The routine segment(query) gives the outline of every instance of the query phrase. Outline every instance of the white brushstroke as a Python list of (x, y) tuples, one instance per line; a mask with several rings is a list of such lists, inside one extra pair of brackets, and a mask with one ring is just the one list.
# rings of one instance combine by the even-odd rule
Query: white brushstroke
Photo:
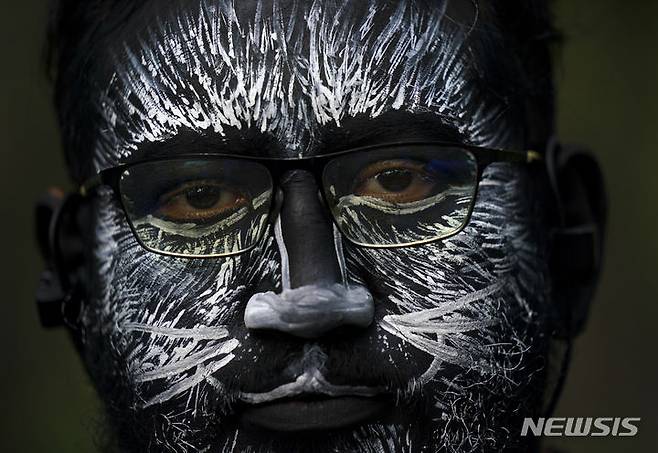
[(379, 388), (364, 386), (356, 386), (334, 385), (328, 382), (317, 368), (306, 371), (295, 379), (295, 381), (290, 383), (281, 385), (267, 392), (257, 393), (241, 392), (239, 398), (243, 401), (252, 404), (257, 404), (264, 403), (305, 394), (327, 395), (332, 397), (349, 396), (373, 397), (383, 392), (384, 388)]
[(155, 369), (138, 374), (135, 378), (136, 382), (144, 382), (171, 377), (182, 373), (193, 367), (198, 366), (202, 363), (218, 355), (227, 354), (234, 350), (239, 344), (239, 340), (233, 339), (212, 348), (207, 348), (195, 354), (191, 354), (185, 358), (167, 365), (159, 367)]
[(276, 218), (274, 230), (275, 237), (281, 261), (281, 280), (282, 290), (290, 290), (291, 286), (289, 264), (289, 258), (283, 235), (280, 215)]
[(333, 236), (335, 251), (339, 267), (341, 274), (341, 281), (344, 286), (348, 288), (348, 277), (346, 265), (345, 258), (343, 250), (343, 238), (342, 234), (335, 223), (332, 223)]
[(193, 328), (173, 328), (163, 327), (140, 323), (130, 322), (122, 325), (121, 328), (127, 332), (142, 332), (174, 338), (182, 338), (198, 340), (220, 340), (228, 337), (228, 331), (225, 326), (211, 327), (200, 326)]
[(143, 407), (148, 407), (154, 405), (163, 403), (191, 389), (228, 364), (235, 357), (232, 353), (217, 361), (205, 366), (199, 365), (194, 375), (188, 378), (184, 379), (169, 387), (167, 391), (161, 393), (144, 403)]

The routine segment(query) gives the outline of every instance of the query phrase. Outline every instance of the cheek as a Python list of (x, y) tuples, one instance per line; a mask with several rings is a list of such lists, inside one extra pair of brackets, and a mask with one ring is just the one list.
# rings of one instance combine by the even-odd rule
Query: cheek
[(247, 300), (256, 285), (276, 287), (279, 277), (279, 262), (272, 238), (266, 235), (259, 246), (248, 254), (220, 259), (186, 259), (164, 256), (148, 252), (139, 245), (125, 221), (123, 212), (115, 203), (103, 197), (96, 208), (95, 242), (91, 270), (94, 283), (90, 300), (85, 309), (83, 322), (90, 349), (102, 350), (104, 355), (115, 362), (117, 369), (126, 370), (130, 380), (139, 385), (146, 401), (153, 403), (168, 396), (161, 388), (190, 388), (197, 383), (194, 377), (202, 368), (210, 374), (228, 363), (239, 349), (244, 332), (241, 315)]
[(159, 255), (147, 251), (140, 246), (126, 223), (123, 212), (116, 203), (103, 198), (96, 209), (97, 215), (93, 261), (91, 271), (96, 284), (93, 290), (94, 304), (109, 317), (107, 321), (120, 325), (125, 322), (173, 323), (176, 318), (185, 313), (192, 315), (199, 321), (210, 320), (209, 308), (212, 296), (231, 296), (240, 285), (238, 281), (239, 271), (247, 264), (242, 260), (235, 259), (207, 260), (191, 260)]
[(479, 193), (470, 221), (462, 232), (448, 239), (421, 246), (392, 249), (371, 249), (354, 247), (348, 244), (345, 248), (352, 276), (377, 286), (381, 293), (404, 299), (393, 301), (404, 311), (415, 307), (406, 305), (422, 305), (428, 301), (421, 300), (431, 298), (430, 305), (476, 291), (498, 282), (516, 283), (524, 287), (534, 284), (537, 299), (542, 299), (546, 272), (546, 248), (542, 233), (544, 226), (532, 211), (532, 198), (527, 192), (525, 177), (509, 165), (500, 164), (489, 166), (479, 186)]
[[(491, 165), (480, 184), (480, 192), (470, 222), (462, 232), (444, 241), (418, 247), (394, 249), (360, 249), (348, 246), (348, 261), (353, 277), (367, 282), (383, 307), (378, 321), (381, 327), (407, 344), (442, 361), (465, 368), (473, 368), (473, 360), (489, 363), (508, 360), (504, 356), (519, 358), (518, 352), (534, 344), (533, 334), (546, 329), (552, 310), (547, 301), (546, 262), (545, 249), (537, 221), (531, 214), (530, 199), (523, 190), (523, 179), (509, 167)], [(495, 355), (491, 346), (503, 342), (510, 347)]]

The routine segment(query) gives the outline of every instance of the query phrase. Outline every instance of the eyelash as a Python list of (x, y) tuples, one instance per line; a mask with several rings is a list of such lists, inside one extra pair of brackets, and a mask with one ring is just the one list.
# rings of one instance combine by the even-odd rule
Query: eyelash
[(429, 175), (420, 163), (407, 162), (385, 161), (381, 161), (369, 165), (364, 169), (367, 170), (364, 174), (359, 174), (354, 186), (356, 187), (365, 181), (381, 173), (386, 170), (395, 169), (400, 169), (412, 171), (424, 176)]

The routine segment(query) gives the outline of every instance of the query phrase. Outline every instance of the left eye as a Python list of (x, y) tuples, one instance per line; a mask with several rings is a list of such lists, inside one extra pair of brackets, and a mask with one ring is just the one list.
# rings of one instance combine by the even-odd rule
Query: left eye
[(207, 222), (227, 213), (233, 211), (247, 204), (247, 197), (238, 191), (211, 181), (197, 181), (183, 184), (161, 196), (158, 201), (155, 214), (163, 219), (180, 222), (185, 221)]
[(353, 193), (360, 196), (372, 197), (395, 203), (404, 203), (422, 200), (432, 193), (437, 181), (425, 170), (423, 164), (415, 161), (398, 159), (394, 160), (379, 161), (371, 164), (362, 169), (357, 176)]

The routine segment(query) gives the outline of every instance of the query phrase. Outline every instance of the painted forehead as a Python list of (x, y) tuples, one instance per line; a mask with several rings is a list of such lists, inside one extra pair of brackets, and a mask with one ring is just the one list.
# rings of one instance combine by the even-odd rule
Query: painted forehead
[(466, 36), (468, 28), (457, 26), (446, 11), (446, 3), (439, 0), (428, 5), (414, 0), (384, 1), (302, 2), (275, 0), (268, 2), (236, 2), (229, 0), (202, 0), (167, 6), (165, 11), (142, 11), (108, 51), (109, 77), (97, 101), (102, 116), (94, 156), (96, 170), (109, 167), (143, 152), (150, 145), (164, 142), (186, 133), (218, 137), (220, 143), (247, 132), (270, 136), (279, 146), (276, 152), (290, 157), (314, 152), (325, 130), (340, 128), (352, 118), (377, 118), (392, 111), (431, 114), (473, 143), (493, 145), (508, 142), (510, 129), (506, 124), (504, 105), (486, 100), (474, 78), (474, 65)]

